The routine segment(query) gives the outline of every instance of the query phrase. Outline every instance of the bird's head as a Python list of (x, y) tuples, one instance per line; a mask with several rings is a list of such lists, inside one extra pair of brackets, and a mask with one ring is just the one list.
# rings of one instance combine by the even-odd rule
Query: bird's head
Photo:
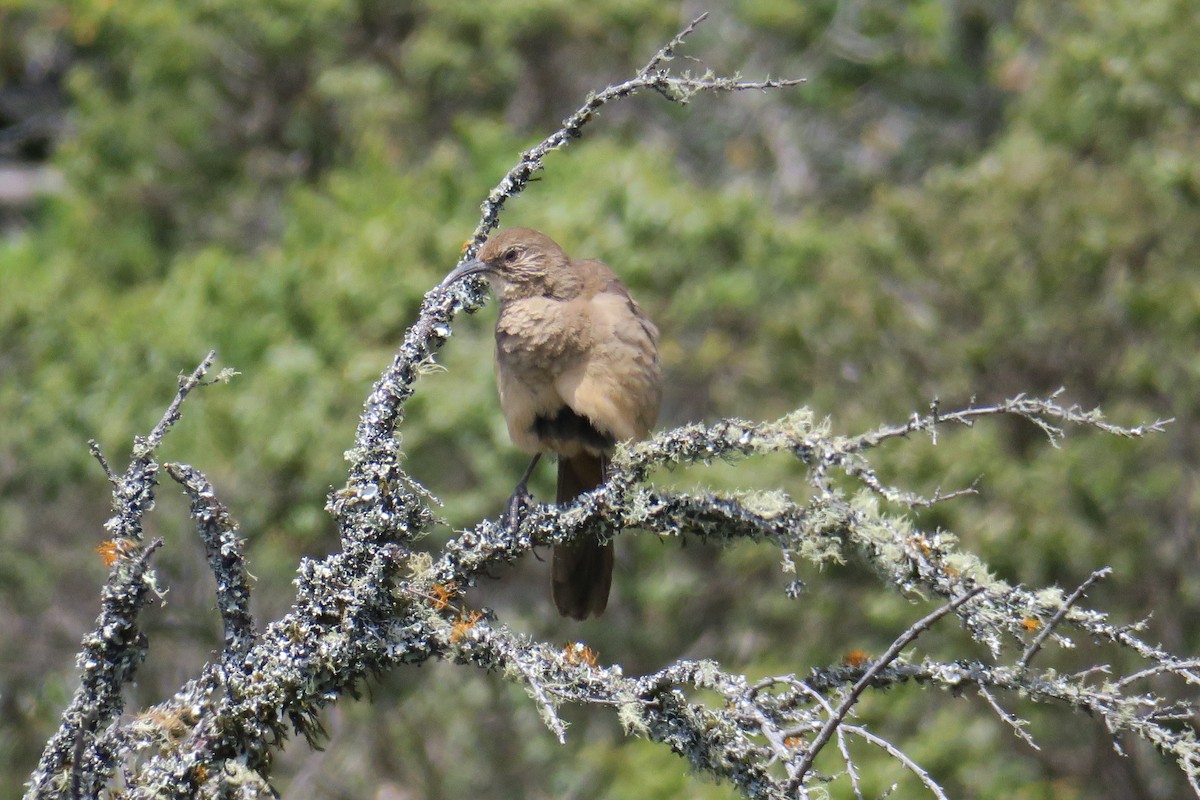
[(543, 296), (559, 299), (569, 299), (580, 291), (581, 280), (570, 259), (559, 245), (547, 235), (529, 228), (509, 228), (497, 232), (488, 239), (475, 258), (462, 263), (448, 274), (439, 285), (445, 287), (468, 275), (478, 274), (485, 277), (501, 302), (529, 297)]

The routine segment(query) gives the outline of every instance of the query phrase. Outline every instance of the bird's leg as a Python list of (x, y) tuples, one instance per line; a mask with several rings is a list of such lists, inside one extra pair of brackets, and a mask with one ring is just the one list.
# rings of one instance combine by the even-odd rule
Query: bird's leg
[(541, 453), (536, 453), (515, 488), (507, 504), (505, 515), (506, 527), (511, 531), (515, 531), (520, 522), (521, 512), (531, 498), (527, 486), (527, 482), (541, 457)]

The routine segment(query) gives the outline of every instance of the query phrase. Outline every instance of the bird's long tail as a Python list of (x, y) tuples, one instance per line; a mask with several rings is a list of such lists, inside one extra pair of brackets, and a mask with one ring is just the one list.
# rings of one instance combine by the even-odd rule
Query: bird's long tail
[[(574, 544), (554, 546), (552, 560), (552, 594), (557, 608), (562, 615), (582, 620), (594, 615), (601, 615), (606, 607), (610, 589), (614, 559), (612, 541), (602, 544), (591, 538)], [(572, 502), (576, 497), (601, 485), (606, 477), (607, 461), (605, 457), (582, 453), (569, 458), (560, 457), (558, 465), (557, 500), (559, 504)]]

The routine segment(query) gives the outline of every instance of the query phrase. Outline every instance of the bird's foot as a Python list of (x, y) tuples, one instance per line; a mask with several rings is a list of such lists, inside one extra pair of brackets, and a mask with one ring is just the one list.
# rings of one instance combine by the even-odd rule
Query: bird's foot
[(531, 504), (532, 498), (524, 482), (516, 487), (508, 501), (504, 515), (505, 527), (510, 533), (515, 533), (519, 526), (525, 511)]

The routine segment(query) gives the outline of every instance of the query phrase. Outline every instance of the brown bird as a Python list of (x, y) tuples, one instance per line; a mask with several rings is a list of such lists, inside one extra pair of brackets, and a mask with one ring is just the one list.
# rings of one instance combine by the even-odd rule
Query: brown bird
[[(529, 228), (510, 228), (492, 235), (475, 258), (458, 266), (441, 282), (444, 287), (467, 275), (480, 274), (488, 280), (500, 303), (496, 332), (496, 373), (501, 407), (513, 442), (534, 457), (514, 493), (514, 504), (527, 494), (526, 481), (543, 453), (558, 455), (557, 503), (567, 503), (604, 482), (609, 456), (619, 441), (645, 438), (656, 420), (660, 405), (662, 376), (657, 350), (658, 332), (611, 269), (599, 260), (572, 260), (552, 238)], [(613, 544), (590, 541), (554, 547), (551, 584), (555, 603), (561, 614), (581, 620), (602, 613), (607, 605), (613, 566)]]

